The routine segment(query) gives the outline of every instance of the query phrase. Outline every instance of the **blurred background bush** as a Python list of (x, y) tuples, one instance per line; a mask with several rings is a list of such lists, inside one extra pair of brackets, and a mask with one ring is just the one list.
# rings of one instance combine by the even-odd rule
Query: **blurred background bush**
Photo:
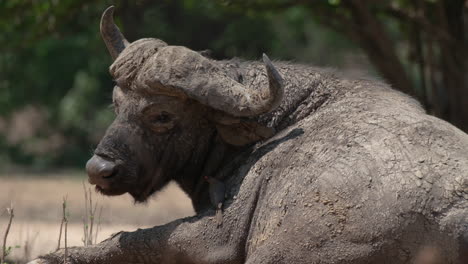
[(45, 170), (55, 168), (83, 167), (90, 154), (114, 116), (109, 107), (113, 84), (108, 72), (111, 61), (99, 34), (99, 22), (102, 11), (111, 4), (116, 5), (116, 21), (130, 42), (145, 37), (157, 37), (173, 45), (183, 45), (195, 50), (211, 49), (216, 60), (235, 57), (258, 60), (263, 52), (275, 59), (339, 68), (359, 74), (363, 73), (383, 79), (394, 87), (417, 98), (429, 112), (454, 124), (464, 131), (468, 131), (468, 86), (467, 61), (468, 1), (462, 0), (253, 0), (135, 0), (98, 1), (94, 0), (2, 0), (0, 7), (0, 170), (7, 171), (22, 169), (33, 170)]

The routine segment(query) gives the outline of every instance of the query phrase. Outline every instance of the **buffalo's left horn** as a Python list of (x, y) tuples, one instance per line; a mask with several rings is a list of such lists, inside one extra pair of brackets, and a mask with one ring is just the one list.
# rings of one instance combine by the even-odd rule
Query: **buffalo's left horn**
[[(198, 53), (182, 46), (166, 46), (158, 49), (157, 54), (147, 60), (136, 78), (136, 86), (145, 87), (163, 94), (173, 93), (177, 94), (181, 92), (198, 102), (236, 117), (248, 117), (257, 116), (271, 111), (278, 107), (282, 101), (284, 92), (283, 78), (265, 54), (263, 54), (263, 60), (266, 71), (266, 79), (262, 76), (258, 76), (253, 82), (241, 83), (228, 74), (228, 70), (224, 69), (223, 65), (204, 57)], [(117, 71), (111, 67), (111, 73)]]
[(101, 35), (113, 60), (115, 60), (122, 51), (128, 46), (129, 42), (128, 42), (115, 24), (113, 18), (114, 6), (109, 6), (103, 13), (101, 19), (100, 25), (100, 29)]

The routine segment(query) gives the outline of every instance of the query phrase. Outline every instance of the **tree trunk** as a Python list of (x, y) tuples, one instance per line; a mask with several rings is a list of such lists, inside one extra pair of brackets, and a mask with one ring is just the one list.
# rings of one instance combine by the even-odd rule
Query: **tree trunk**
[(367, 54), (371, 61), (382, 74), (385, 79), (395, 88), (410, 95), (416, 95), (411, 82), (404, 68), (395, 51), (394, 45), (383, 26), (377, 18), (365, 5), (366, 5), (365, 1), (359, 0), (353, 0), (346, 3), (351, 12), (356, 27), (359, 31), (357, 33), (359, 38), (360, 44)]
[(448, 32), (452, 38), (453, 42), (440, 42), (440, 54), (441, 71), (446, 92), (447, 104), (443, 112), (443, 118), (451, 122), (465, 131), (468, 131), (468, 95), (467, 60), (467, 50), (468, 44), (466, 40), (466, 31), (463, 14), (467, 11), (464, 8), (464, 0), (447, 0), (441, 3), (439, 11), (439, 15), (442, 26)]

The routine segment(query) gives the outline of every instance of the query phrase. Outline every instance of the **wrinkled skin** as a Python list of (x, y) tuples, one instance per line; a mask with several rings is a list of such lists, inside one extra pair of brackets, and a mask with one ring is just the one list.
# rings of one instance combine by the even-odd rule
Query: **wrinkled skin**
[[(118, 115), (96, 150), (97, 154), (117, 163), (118, 173), (100, 185), (109, 184), (107, 194), (130, 193), (141, 202), (171, 179), (175, 179), (193, 200), (198, 215), (151, 228), (117, 234), (97, 245), (69, 249), (68, 261), (72, 263), (359, 263), (440, 263), (468, 264), (468, 135), (448, 123), (426, 114), (417, 102), (378, 81), (348, 78), (323, 69), (279, 62), (274, 63), (284, 78), (284, 96), (279, 108), (248, 119), (240, 118), (208, 106), (209, 100), (194, 100), (184, 87), (188, 84), (217, 83), (216, 76), (229, 76), (254, 87), (265, 86), (268, 81), (262, 64), (255, 62), (221, 61), (215, 62), (224, 73), (210, 70), (214, 77), (201, 71), (191, 77), (173, 75), (163, 82), (151, 81), (158, 89), (147, 89), (154, 86), (135, 85), (133, 73), (117, 74), (113, 69), (135, 43), (118, 56), (110, 70), (118, 84), (113, 93)], [(207, 171), (224, 181), (228, 189), (222, 226), (218, 228), (213, 219), (214, 212), (209, 203), (206, 181), (201, 178)], [(37, 259), (38, 263), (60, 263), (64, 252), (60, 250)], [(180, 74), (193, 67), (167, 60), (163, 67), (177, 66)], [(175, 95), (160, 95), (166, 87), (181, 87)], [(220, 145), (226, 147), (219, 159), (209, 159)], [(274, 128), (277, 132), (266, 140), (265, 127)], [(173, 117), (170, 122), (159, 116), (163, 110)], [(130, 62), (137, 62), (139, 58), (134, 57)]]

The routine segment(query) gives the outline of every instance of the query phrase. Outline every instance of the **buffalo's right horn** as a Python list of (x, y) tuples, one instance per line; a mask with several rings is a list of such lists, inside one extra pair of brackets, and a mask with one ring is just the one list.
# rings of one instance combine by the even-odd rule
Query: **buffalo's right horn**
[(128, 42), (115, 24), (113, 18), (114, 6), (109, 6), (103, 13), (101, 19), (100, 25), (100, 29), (101, 35), (113, 60), (115, 60), (122, 51), (128, 46), (129, 42)]
[(268, 85), (259, 87), (258, 89), (240, 84), (233, 85), (230, 89), (224, 89), (223, 106), (217, 108), (234, 116), (257, 116), (261, 114), (269, 112), (279, 106), (283, 98), (284, 90), (283, 83), (283, 79), (266, 54), (263, 54), (263, 62), (266, 69), (268, 80)]
[(281, 76), (271, 62), (267, 55), (263, 53), (263, 59), (268, 77), (269, 83), (268, 96), (269, 100), (267, 100), (266, 107), (269, 108), (262, 111), (264, 112), (270, 111), (274, 109), (279, 106), (283, 98), (284, 89), (283, 84), (283, 80)]

